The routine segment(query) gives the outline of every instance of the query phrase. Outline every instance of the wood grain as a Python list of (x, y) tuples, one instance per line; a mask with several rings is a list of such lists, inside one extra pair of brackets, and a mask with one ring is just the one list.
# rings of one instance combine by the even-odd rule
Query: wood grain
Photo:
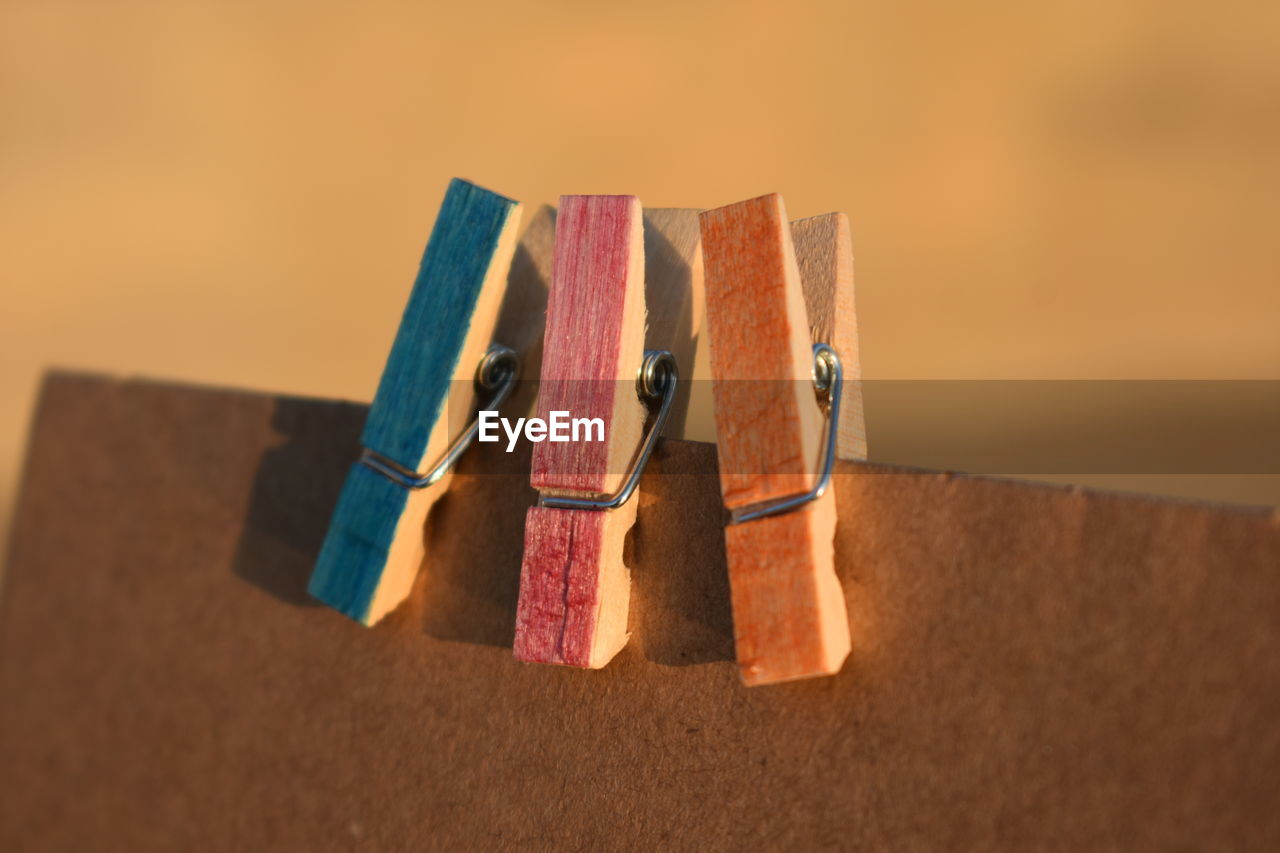
[[(472, 379), (478, 363), (491, 341), (515, 248), (521, 208), (518, 203), (457, 178), (448, 188), (429, 240), (361, 438), (362, 445), (414, 471), (435, 463), (475, 407)], [(407, 490), (356, 462), (344, 484), (309, 585), (311, 595), (365, 625), (373, 624), (406, 598), (424, 557), (423, 526), (431, 507), (448, 488), (447, 479), (423, 490)]]
[(602, 512), (536, 507), (528, 509), (513, 652), (518, 660), (597, 669), (603, 667), (626, 645), (631, 580), (623, 559), (625, 537), (635, 522), (638, 503), (634, 498), (616, 510)]
[(605, 424), (603, 442), (542, 442), (534, 447), (531, 484), (541, 491), (571, 493), (609, 493), (617, 488), (641, 436), (646, 411), (635, 393), (635, 375), (643, 356), (645, 307), (642, 214), (639, 200), (632, 196), (563, 196), (557, 218), (553, 281), (548, 303), (539, 394), (539, 416), (546, 419), (552, 411), (570, 411), (573, 417), (601, 418)]
[(544, 334), (544, 325), (554, 257), (556, 208), (543, 204), (524, 216), (525, 224), (513, 258), (506, 291), (494, 333), (494, 340), (517, 350), (521, 364), (521, 380), (514, 393), (502, 407), (504, 416), (515, 418), (537, 415), (537, 398)]
[[(727, 507), (742, 506), (807, 490), (814, 476), (822, 424), (811, 383), (812, 361), (809, 326), (789, 225), (780, 196), (769, 195), (702, 214), (702, 229), (706, 270), (707, 324), (710, 336), (721, 487)], [(766, 684), (837, 673), (851, 649), (848, 617), (834, 566), (832, 543), (835, 531), (835, 499), (829, 490), (822, 498), (787, 514), (729, 526), (725, 532), (737, 662), (746, 685)]]
[[(547, 313), (539, 399), (539, 416), (547, 419), (552, 411), (569, 411), (572, 417), (601, 418), (605, 425), (604, 442), (538, 443), (533, 450), (531, 484), (543, 493), (597, 495), (617, 489), (641, 438), (646, 410), (636, 395), (635, 376), (643, 355), (645, 315), (643, 227), (640, 201), (632, 196), (562, 196), (556, 223), (555, 263)], [(520, 661), (602, 668), (625, 644), (631, 582), (623, 558), (623, 542), (635, 519), (635, 499), (617, 510), (598, 512), (535, 507), (528, 511), (513, 651)]]
[[(846, 377), (838, 449), (838, 458), (866, 458), (866, 437), (856, 316), (854, 301), (851, 242), (847, 218), (841, 213), (791, 221), (794, 247), (804, 289), (812, 342), (831, 341), (841, 354)], [(683, 392), (688, 398), (687, 412), (678, 425), (663, 433), (669, 437), (715, 443), (716, 436), (709, 343), (705, 322), (705, 294), (700, 266), (692, 285), (694, 328), (693, 354), (687, 367), (681, 362), (682, 377), (690, 380)], [(696, 262), (701, 263), (700, 250)]]
[(733, 617), (736, 657), (744, 684), (754, 686), (838, 673), (851, 649), (849, 619), (842, 590), (835, 571), (833, 546), (836, 524), (835, 496), (829, 493), (805, 509), (724, 528)]
[(866, 459), (868, 453), (861, 381), (862, 371), (859, 348), (853, 265), (852, 242), (848, 217), (841, 212), (792, 221), (791, 228), (802, 282), (812, 341), (829, 343), (840, 356), (844, 378), (837, 442), (837, 456), (843, 459)]
[(722, 486), (727, 507), (736, 507), (807, 490), (813, 483), (823, 421), (810, 382), (812, 363), (810, 333), (790, 231), (781, 197), (773, 194), (701, 213), (708, 329)]
[(646, 325), (645, 348), (649, 350), (665, 349), (671, 351), (676, 360), (682, 382), (663, 432), (663, 437), (684, 438), (692, 404), (691, 396), (699, 390), (705, 391), (706, 414), (710, 421), (710, 383), (700, 390), (693, 381), (700, 333), (703, 327), (705, 310), (704, 279), (699, 219), (700, 209), (646, 208), (644, 214)]

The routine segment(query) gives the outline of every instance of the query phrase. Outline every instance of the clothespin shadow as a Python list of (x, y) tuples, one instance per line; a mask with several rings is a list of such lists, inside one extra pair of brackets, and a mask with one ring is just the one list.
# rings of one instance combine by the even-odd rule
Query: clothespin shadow
[[(433, 558), (420, 572), (408, 605), (420, 613), (425, 632), (436, 639), (510, 648), (513, 640), (526, 510), (537, 500), (528, 480), (532, 445), (521, 440), (509, 454), (504, 443), (475, 443), (459, 462), (451, 488), (430, 511), (424, 531), (426, 550)], [(495, 339), (507, 342), (522, 355), (521, 382), (503, 408), (507, 417), (526, 417), (535, 410), (545, 314), (554, 248), (555, 208), (544, 204), (530, 216), (513, 258), (506, 294), (497, 319)]]
[(630, 619), (633, 632), (632, 644), (652, 663), (667, 666), (681, 666), (735, 660), (735, 649), (728, 572), (723, 544), (723, 519), (718, 478), (704, 474), (709, 465), (714, 471), (715, 453), (713, 445), (684, 442), (660, 443), (643, 478), (640, 491), (639, 522), (630, 534), (624, 558), (632, 566), (633, 590)]
[[(723, 554), (718, 481), (689, 473), (689, 455), (698, 451), (685, 446), (676, 451), (661, 441), (640, 484), (638, 522), (627, 534), (623, 561), (632, 568), (633, 595), (629, 620), (635, 644), (650, 662), (676, 666), (734, 659), (734, 651), (728, 580)], [(695, 383), (693, 372), (705, 307), (700, 228), (697, 209), (648, 208), (644, 212), (647, 323), (646, 349), (670, 349), (682, 371), (680, 387), (663, 438), (684, 437)], [(672, 512), (674, 495), (698, 494), (708, 511), (692, 515)], [(717, 548), (690, 560), (690, 542), (716, 542)]]
[(523, 544), (523, 522), (526, 512), (536, 501), (537, 493), (527, 484), (532, 445), (523, 441), (509, 454), (502, 444), (485, 443), (473, 445), (459, 465), (452, 488), (432, 509), (423, 534), (427, 552), (433, 556), (418, 577), (407, 607), (420, 614), (424, 632), (436, 639), (509, 649), (513, 641)]
[(318, 606), (319, 602), (307, 595), (307, 583), (326, 532), (329, 514), (337, 499), (352, 458), (358, 453), (359, 437), (369, 408), (365, 405), (283, 396), (276, 397), (271, 422), (282, 441), (263, 454), (254, 478), (249, 508), (232, 563), (234, 574), (290, 605)]

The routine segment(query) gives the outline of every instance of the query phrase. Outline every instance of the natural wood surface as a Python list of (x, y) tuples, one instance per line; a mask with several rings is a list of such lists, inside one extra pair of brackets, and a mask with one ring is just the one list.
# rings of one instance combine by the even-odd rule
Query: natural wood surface
[(705, 307), (703, 264), (698, 209), (646, 208), (644, 212), (646, 328), (645, 350), (670, 350), (676, 360), (681, 380), (678, 393), (663, 433), (664, 437), (685, 438), (692, 394), (698, 391), (693, 381), (700, 333), (703, 327)]
[[(801, 282), (784, 207), (780, 196), (769, 195), (702, 214), (708, 324), (710, 335), (721, 486), (726, 505), (730, 508), (807, 491), (816, 471), (822, 425), (811, 382), (813, 358)], [(832, 546), (836, 520), (833, 494), (828, 494), (788, 514), (728, 526), (725, 533), (737, 660), (745, 684), (757, 685), (837, 673), (851, 649), (848, 617), (834, 568)]]
[[(434, 464), (476, 408), (473, 381), (478, 363), (491, 343), (515, 248), (520, 216), (520, 204), (457, 178), (448, 189), (427, 246), (361, 438), (362, 445), (414, 471)], [(431, 508), (448, 487), (447, 479), (423, 490), (408, 490), (359, 463), (354, 463), (334, 510), (329, 533), (317, 560), (309, 589), (313, 596), (367, 626), (375, 623), (406, 598), (425, 555), (421, 529)]]
[(403, 606), (370, 631), (310, 601), (304, 588), (368, 409), (345, 402), (60, 374), (45, 383), (33, 429), (0, 608), (0, 850), (506, 849), (877, 850), (1272, 850), (1279, 849), (1280, 709), (1280, 515), (1261, 511), (841, 461), (834, 485), (842, 519), (834, 547), (859, 651), (837, 677), (745, 690), (736, 674), (714, 447), (664, 440), (643, 480), (632, 543), (632, 642), (604, 671), (518, 665), (509, 654), (528, 489), (528, 454), (482, 444), (465, 456), (450, 492), (427, 523), (433, 561)]
[(521, 380), (515, 392), (502, 407), (503, 416), (515, 418), (535, 416), (537, 412), (537, 392), (540, 373), (547, 299), (551, 281), (554, 252), (556, 209), (549, 205), (541, 205), (523, 217), (526, 221), (512, 261), (508, 284), (494, 333), (494, 340), (516, 350), (521, 361)]
[(841, 212), (792, 221), (791, 228), (802, 282), (812, 341), (829, 343), (840, 356), (844, 378), (837, 447), (837, 457), (844, 459), (867, 459), (867, 442), (861, 383), (862, 373), (859, 349), (853, 266), (852, 242), (848, 217)]
[[(636, 393), (635, 376), (643, 358), (645, 314), (643, 226), (640, 202), (633, 196), (564, 196), (557, 215), (555, 263), (548, 304), (539, 398), (539, 417), (549, 418), (552, 411), (568, 411), (572, 418), (602, 418), (605, 441), (534, 444), (530, 485), (544, 493), (589, 495), (607, 494), (618, 487), (640, 442), (646, 412)], [(623, 559), (623, 542), (635, 519), (635, 498), (621, 508), (605, 512), (532, 507), (528, 512), (513, 651), (522, 661), (602, 668), (625, 644), (630, 581)]]

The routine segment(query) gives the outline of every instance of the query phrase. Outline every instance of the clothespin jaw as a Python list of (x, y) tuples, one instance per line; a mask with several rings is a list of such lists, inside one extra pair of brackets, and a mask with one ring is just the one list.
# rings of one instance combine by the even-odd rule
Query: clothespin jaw
[(629, 477), (628, 465), (641, 441), (646, 411), (637, 394), (636, 377), (644, 359), (645, 300), (642, 212), (639, 200), (631, 196), (563, 196), (557, 217), (554, 272), (548, 302), (540, 387), (539, 416), (548, 420), (554, 411), (569, 412), (572, 418), (602, 419), (603, 441), (541, 442), (533, 448), (531, 483), (541, 494), (539, 505), (528, 510), (513, 651), (521, 661), (601, 668), (625, 645), (631, 581), (622, 557), (625, 535), (635, 522), (637, 501), (627, 499), (611, 510), (557, 505), (557, 501), (590, 501), (617, 491)]
[[(677, 208), (644, 208), (646, 331), (646, 350), (670, 350), (682, 376), (693, 378), (692, 372), (698, 355), (699, 335), (703, 326), (705, 307), (699, 209)], [(695, 382), (681, 382), (663, 437), (680, 439), (686, 438)], [(709, 422), (711, 409), (708, 404), (706, 415)]]
[(838, 420), (837, 456), (841, 459), (866, 460), (868, 452), (861, 382), (862, 376), (857, 329), (851, 231), (848, 218), (844, 213), (830, 213), (793, 221), (791, 228), (802, 283), (812, 343), (826, 342), (836, 350), (841, 360), (844, 385)]
[(375, 623), (407, 597), (425, 555), (423, 527), (431, 507), (445, 491), (452, 461), (467, 442), (448, 411), (474, 413), (477, 404), (493, 407), (493, 398), (513, 384), (515, 366), (508, 357), (489, 350), (517, 239), (521, 209), (519, 203), (462, 180), (453, 179), (442, 203), (361, 437), (364, 455), (348, 474), (309, 585), (309, 594), (367, 626)]
[(831, 401), (837, 402), (839, 363), (813, 347), (791, 230), (781, 198), (775, 194), (708, 211), (701, 216), (708, 329), (722, 495), (733, 519), (725, 533), (738, 664), (745, 684), (756, 685), (836, 673), (849, 653), (850, 636), (843, 594), (834, 570), (833, 542), (836, 518), (833, 494), (822, 487), (834, 455), (815, 390), (815, 379), (825, 376)]

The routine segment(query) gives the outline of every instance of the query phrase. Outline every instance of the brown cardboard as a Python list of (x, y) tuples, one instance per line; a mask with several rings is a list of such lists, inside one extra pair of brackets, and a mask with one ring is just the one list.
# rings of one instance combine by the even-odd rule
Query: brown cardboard
[(46, 381), (31, 442), (0, 616), (0, 849), (259, 849), (678, 848), (1098, 848), (1278, 849), (1280, 841), (1280, 523), (1274, 514), (842, 462), (836, 559), (850, 609), (855, 649), (839, 677), (746, 690), (735, 672), (713, 447), (664, 441), (642, 485), (639, 521), (629, 544), (634, 584), (631, 645), (603, 672), (517, 664), (509, 654), (529, 458), (479, 445), (428, 527), (434, 566), (407, 604), (372, 631), (305, 600), (304, 585), (364, 417), (358, 405), (59, 374)]

